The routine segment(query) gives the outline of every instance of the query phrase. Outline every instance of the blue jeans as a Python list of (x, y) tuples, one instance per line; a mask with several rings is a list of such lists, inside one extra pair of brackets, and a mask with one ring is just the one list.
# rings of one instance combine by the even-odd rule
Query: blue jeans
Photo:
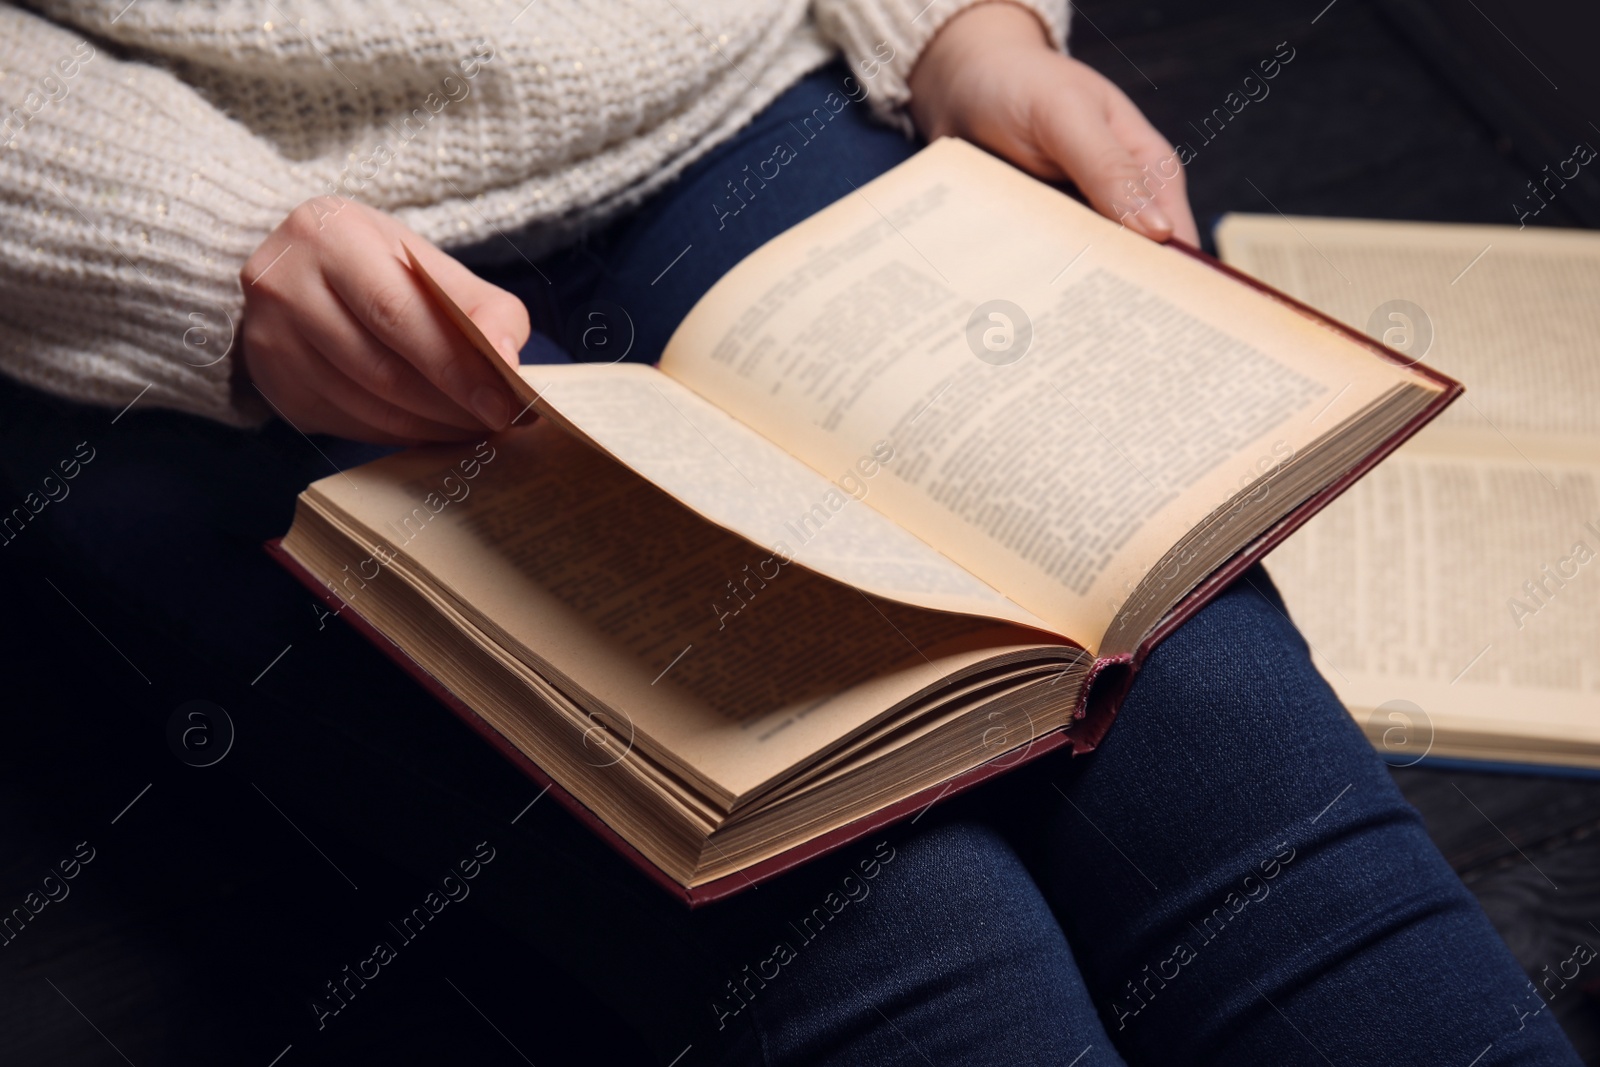
[[(5, 475), (17, 485), (86, 438), (100, 445), (96, 463), (6, 551), (71, 576), (78, 606), (146, 645), (133, 655), (157, 679), (179, 677), (187, 694), (213, 692), (245, 724), (236, 758), (296, 821), (339, 832), (428, 877), (483, 837), (494, 840), (497, 858), (470, 898), (611, 1005), (666, 1062), (704, 1063), (1163, 1064), (1575, 1064), (1577, 1059), (1473, 899), (1445, 863), (1369, 746), (1320, 677), (1266, 574), (1256, 567), (1154, 651), (1100, 750), (1082, 759), (1049, 758), (728, 902), (690, 913), (659, 893), (551, 803), (534, 803), (529, 784), (342, 625), (318, 617), (310, 597), (262, 555), (258, 543), (287, 529), (294, 494), (312, 479), (382, 451), (330, 439), (309, 442), (281, 423), (253, 435), (169, 413), (134, 409), (119, 420), (8, 385), (0, 391)], [(712, 282), (758, 244), (910, 154), (917, 146), (867, 121), (858, 86), (833, 67), (803, 80), (751, 125), (626, 219), (530, 268), (476, 257), (482, 271), (526, 298), (539, 328), (525, 359), (612, 358), (631, 337), (630, 359), (655, 359), (674, 325)], [(750, 182), (781, 140), (795, 153), (775, 177)]]

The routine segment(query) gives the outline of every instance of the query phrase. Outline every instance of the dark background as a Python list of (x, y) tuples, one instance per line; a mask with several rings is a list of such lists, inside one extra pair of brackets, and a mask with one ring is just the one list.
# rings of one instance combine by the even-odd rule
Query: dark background
[[(97, 849), (62, 903), (49, 905), (0, 956), (0, 1063), (226, 1062), (266, 1066), (292, 1044), (280, 1063), (391, 1062), (539, 1063), (646, 1062), (646, 1053), (591, 998), (548, 974), (536, 952), (466, 907), (451, 907), (321, 1033), (304, 1005), (318, 983), (361, 956), (382, 916), (405, 913), (429, 888), (417, 874), (393, 868), (362, 841), (339, 837), (311, 811), (275, 809), (274, 786), (297, 774), (340, 773), (337, 765), (287, 767), (253, 762), (249, 737), (290, 712), (235, 679), (218, 678), (97, 595), (93, 581), (25, 558), (0, 548), (0, 604), (4, 604), (4, 733), (0, 737), (0, 907), (10, 908), (83, 839)], [(1581, 51), (1593, 45), (1591, 8), (1460, 0), (1231, 0), (1148, 3), (1096, 0), (1079, 8), (1072, 50), (1120, 84), (1171, 139), (1197, 141), (1188, 131), (1283, 41), (1297, 50), (1265, 100), (1249, 105), (1192, 163), (1188, 182), (1202, 232), (1227, 210), (1514, 224), (1513, 205), (1542, 166), (1566, 158), (1596, 88)], [(1424, 763), (1396, 774), (1439, 843), (1531, 973), (1566, 958), (1578, 941), (1600, 942), (1600, 782), (1456, 772)], [(236, 750), (213, 768), (186, 767), (171, 754), (164, 729), (175, 707), (199, 697), (227, 706), (239, 731)], [(1590, 1063), (1600, 1063), (1600, 1008), (1572, 987), (1550, 1003)], [(1593, 178), (1539, 214), (1537, 225), (1595, 224)], [(307, 627), (325, 660), (374, 655), (336, 621), (317, 632), (308, 596)], [(20, 498), (28, 478), (0, 460), (0, 493)], [(218, 626), (227, 626), (232, 605), (212, 605)]]

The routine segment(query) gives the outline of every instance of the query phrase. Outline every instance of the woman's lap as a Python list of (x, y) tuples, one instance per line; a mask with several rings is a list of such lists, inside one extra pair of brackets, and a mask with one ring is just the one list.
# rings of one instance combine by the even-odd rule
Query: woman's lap
[[(1522, 981), (1512, 961), (1320, 678), (1258, 568), (1154, 652), (1099, 753), (1071, 762), (1053, 758), (721, 906), (686, 914), (548, 803), (511, 820), (532, 794), (516, 773), (333, 619), (260, 553), (259, 542), (287, 527), (294, 493), (309, 481), (375, 453), (347, 442), (311, 441), (280, 425), (256, 436), (157, 411), (112, 415), (3, 390), (6, 474), (16, 483), (85, 437), (100, 451), (67, 500), (43, 514), (26, 550), (76, 572), (172, 642), (174, 670), (202, 670), (257, 706), (259, 758), (293, 768), (280, 799), (408, 865), (494, 827), (507, 860), (473, 898), (619, 1007), (667, 1058), (693, 1042), (696, 1061), (763, 1062), (1075, 1062), (1082, 1066), (1136, 1062), (1468, 1063), (1492, 1043), (1481, 1063), (1572, 1063), (1548, 1015), (1517, 1028)], [(911, 153), (914, 145), (866, 121), (859, 91), (832, 69), (811, 77), (624, 223), (542, 263), (550, 285), (525, 272), (514, 287), (534, 298), (535, 321), (558, 335), (594, 299), (627, 311), (637, 358), (654, 358), (674, 323), (721, 273), (761, 242)], [(795, 157), (737, 202), (726, 183), (747, 181), (786, 136)], [(250, 680), (286, 646), (282, 664)], [(830, 117), (791, 126), (817, 108)]]

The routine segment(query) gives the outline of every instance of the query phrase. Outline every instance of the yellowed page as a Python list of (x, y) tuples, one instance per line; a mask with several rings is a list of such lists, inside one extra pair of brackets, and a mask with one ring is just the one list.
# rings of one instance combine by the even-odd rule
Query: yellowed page
[(1395, 756), (1417, 755), (1430, 737), (1448, 754), (1472, 739), (1502, 749), (1475, 753), (1486, 758), (1539, 758), (1540, 751), (1600, 766), (1600, 451), (1557, 438), (1513, 435), (1506, 438), (1442, 426), (1426, 430), (1276, 550), (1266, 563), (1329, 682), (1358, 719), (1379, 724), (1373, 735)]
[(1030, 634), (980, 620), (867, 600), (862, 593), (773, 558), (734, 535), (703, 521), (623, 466), (542, 421), (495, 437), (488, 454), (477, 453), (470, 480), (453, 466), (473, 452), (453, 445), (411, 450), (315, 483), (310, 491), (323, 503), (383, 537), (383, 552), (337, 591), (359, 610), (362, 580), (386, 581), (383, 558), (394, 553), (423, 570), (497, 641), (610, 726), (614, 733), (727, 804), (824, 752), (901, 702), (996, 656), (1013, 654), (1049, 660), (1054, 652), (1031, 652)]
[(877, 441), (889, 441), (898, 458), (867, 502), (1060, 631), (1095, 649), (1124, 594), (1196, 523), (1261, 474), (1413, 376), (1173, 249), (1153, 245), (964, 142), (946, 139), (765, 245), (723, 278), (681, 324), (662, 359), (662, 370), (819, 471), (842, 470)]
[(1440, 418), (1442, 424), (1502, 431), (1571, 434), (1600, 441), (1600, 233), (1495, 226), (1386, 222), (1230, 214), (1217, 228), (1217, 242), (1225, 260), (1344, 322), (1384, 339), (1467, 385), (1466, 396)]
[(876, 595), (934, 609), (972, 614), (1045, 629), (1048, 625), (867, 505), (896, 460), (888, 441), (876, 441), (827, 478), (654, 368), (633, 364), (606, 366), (576, 364), (523, 368), (523, 374), (541, 390), (537, 406), (704, 517), (764, 548), (772, 559), (789, 561)]
[[(1600, 381), (1600, 234), (1543, 229), (1234, 215), (1218, 226), (1218, 244), (1229, 262), (1464, 381), (1463, 401), (1271, 556), (1268, 564), (1297, 620), (1318, 649), (1321, 670), (1377, 741), (1396, 756), (1418, 755), (1419, 739), (1443, 754), (1600, 765), (1600, 570), (1579, 561), (1600, 546)], [(1404, 726), (1416, 707), (1425, 717), (1412, 732)]]

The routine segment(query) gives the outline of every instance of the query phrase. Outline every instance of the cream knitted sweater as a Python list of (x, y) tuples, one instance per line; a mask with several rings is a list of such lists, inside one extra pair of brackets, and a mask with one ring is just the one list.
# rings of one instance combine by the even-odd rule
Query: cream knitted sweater
[[(508, 235), (546, 246), (637, 202), (745, 123), (789, 85), (842, 49), (879, 115), (894, 121), (909, 95), (906, 78), (920, 50), (946, 20), (976, 0), (436, 0), (415, 6), (369, 0), (35, 0), (27, 11), (0, 1), (0, 370), (31, 385), (84, 402), (167, 406), (244, 426), (261, 420), (260, 402), (231, 387), (234, 339), (243, 301), (237, 272), (253, 250), (296, 204), (336, 192), (393, 213), (422, 235), (448, 248)], [(1066, 29), (1066, 0), (1026, 0), (1061, 46)]]

